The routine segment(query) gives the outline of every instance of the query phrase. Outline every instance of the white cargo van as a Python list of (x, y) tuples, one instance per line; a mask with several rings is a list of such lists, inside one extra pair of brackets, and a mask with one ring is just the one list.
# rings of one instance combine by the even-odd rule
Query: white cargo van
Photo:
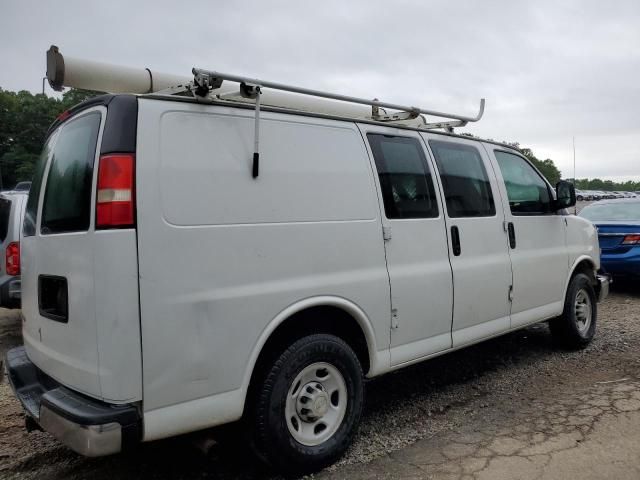
[(52, 127), (39, 162), (28, 201), (22, 251), (24, 347), (9, 351), (6, 361), (10, 380), (29, 417), (77, 452), (91, 456), (113, 454), (134, 445), (243, 419), (251, 434), (250, 443), (260, 455), (281, 471), (313, 471), (337, 459), (352, 441), (363, 407), (363, 380), (542, 321), (549, 321), (552, 333), (568, 347), (583, 347), (595, 336), (596, 302), (608, 293), (608, 279), (599, 275), (598, 237), (591, 223), (564, 211), (576, 201), (571, 185), (561, 181), (555, 191), (519, 151), (504, 145), (435, 131), (433, 126), (380, 113), (374, 101), (371, 118), (359, 119), (274, 106), (207, 95), (205, 84), (181, 94), (103, 95), (67, 111)]

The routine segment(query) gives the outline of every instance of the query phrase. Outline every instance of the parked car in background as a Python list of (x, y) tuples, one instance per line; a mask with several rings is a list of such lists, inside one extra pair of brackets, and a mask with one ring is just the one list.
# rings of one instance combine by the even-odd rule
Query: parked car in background
[(598, 230), (599, 240), (601, 251), (601, 262), (603, 270), (607, 273), (617, 276), (640, 276), (640, 199), (623, 199), (607, 200), (594, 204), (589, 205), (580, 211), (579, 215), (593, 222)]
[(25, 181), (17, 183), (13, 190), (14, 191), (23, 191), (28, 192), (30, 189), (31, 185), (31, 181)]
[(587, 191), (581, 190), (576, 190), (576, 200), (579, 201), (589, 201), (593, 200), (593, 195)]
[(13, 191), (0, 193), (0, 243), (3, 256), (0, 266), (0, 306), (7, 308), (19, 308), (21, 299), (20, 254), (20, 244), (22, 233), (22, 223), (24, 215), (28, 192), (21, 192)]
[(596, 201), (601, 200), (602, 198), (602, 194), (596, 191), (594, 191), (588, 190), (587, 193), (591, 198), (591, 200)]

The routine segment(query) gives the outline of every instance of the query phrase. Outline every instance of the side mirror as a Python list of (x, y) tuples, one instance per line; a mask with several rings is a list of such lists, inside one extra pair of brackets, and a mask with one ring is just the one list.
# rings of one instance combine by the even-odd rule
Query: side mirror
[(576, 200), (575, 187), (572, 183), (565, 181), (559, 181), (556, 186), (556, 192), (555, 209), (558, 210), (570, 207), (576, 205)]

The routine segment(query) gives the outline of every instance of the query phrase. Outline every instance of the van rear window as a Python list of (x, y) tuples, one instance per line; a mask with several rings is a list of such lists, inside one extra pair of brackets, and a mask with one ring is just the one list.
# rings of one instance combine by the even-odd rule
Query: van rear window
[(38, 204), (44, 173), (52, 144), (54, 136), (50, 136), (47, 140), (44, 146), (40, 156), (35, 166), (35, 171), (32, 180), (32, 184), (27, 201), (23, 226), (23, 235), (26, 237), (35, 235), (36, 231), (36, 221)]
[(8, 231), (9, 222), (11, 207), (11, 200), (4, 198), (0, 198), (0, 242), (3, 242), (6, 238)]
[(102, 115), (97, 111), (71, 120), (63, 126), (55, 144), (50, 168), (47, 180), (42, 210), (41, 233), (47, 234), (88, 230), (90, 222), (92, 185), (93, 171), (97, 140)]

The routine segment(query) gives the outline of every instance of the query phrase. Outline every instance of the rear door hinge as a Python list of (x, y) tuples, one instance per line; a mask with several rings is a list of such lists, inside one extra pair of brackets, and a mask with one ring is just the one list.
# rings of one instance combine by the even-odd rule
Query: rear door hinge
[(391, 226), (389, 225), (385, 226), (384, 224), (382, 227), (383, 237), (383, 238), (385, 241), (389, 241), (392, 237), (392, 233)]
[(396, 308), (392, 308), (391, 311), (391, 325), (392, 329), (397, 329), (399, 325), (398, 322), (398, 311)]

